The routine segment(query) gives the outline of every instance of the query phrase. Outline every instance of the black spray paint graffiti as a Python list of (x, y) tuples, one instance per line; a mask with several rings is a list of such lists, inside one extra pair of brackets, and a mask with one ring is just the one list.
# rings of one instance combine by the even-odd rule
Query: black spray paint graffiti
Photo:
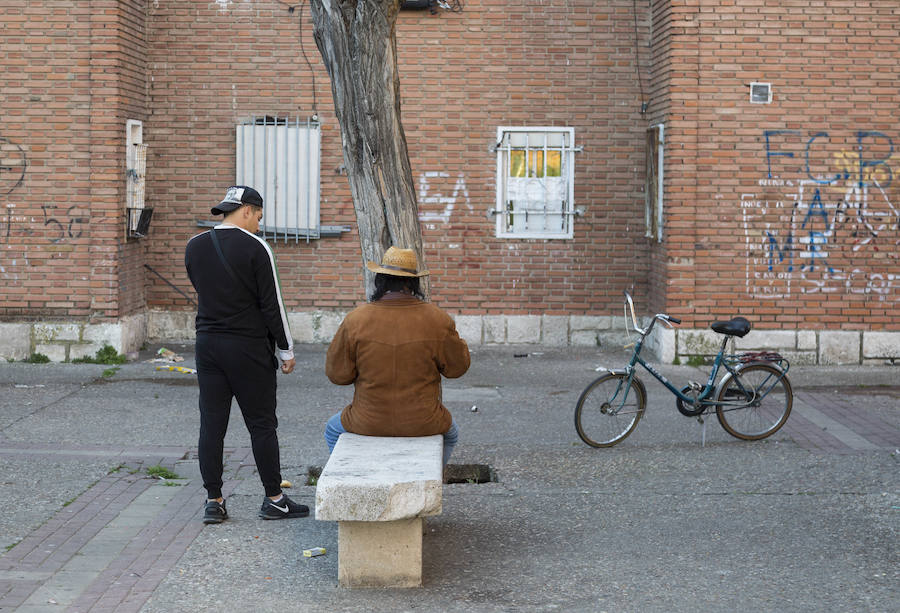
[(10, 194), (22, 184), (25, 174), (27, 166), (27, 160), (24, 151), (20, 145), (11, 142), (4, 137), (0, 137), (0, 195), (6, 196)]
[(50, 243), (57, 243), (69, 238), (79, 238), (82, 234), (82, 229), (77, 226), (87, 221), (87, 217), (82, 217), (78, 215), (79, 205), (73, 205), (67, 208), (62, 222), (57, 217), (51, 216), (51, 211), (57, 207), (51, 204), (46, 204), (41, 207), (43, 212), (44, 220), (44, 226), (49, 228), (54, 234), (49, 237)]
[[(46, 204), (41, 207), (44, 229), (48, 234), (48, 240), (54, 244), (69, 239), (76, 239), (82, 236), (83, 230), (80, 225), (87, 222), (87, 217), (81, 214), (81, 205), (73, 205), (63, 209), (53, 204)], [(0, 137), (0, 196), (5, 197), (14, 193), (24, 182), (28, 164), (24, 148), (4, 137)], [(8, 202), (3, 206), (4, 211), (0, 212), (0, 243), (9, 243), (12, 231), (14, 205)], [(63, 212), (56, 214), (58, 208)]]
[[(6, 196), (12, 193), (23, 183), (27, 167), (27, 160), (24, 151), (20, 145), (11, 142), (4, 137), (0, 137), (0, 196)], [(11, 234), (12, 210), (10, 206), (5, 206), (4, 216), (0, 218), (0, 242), (8, 243)]]

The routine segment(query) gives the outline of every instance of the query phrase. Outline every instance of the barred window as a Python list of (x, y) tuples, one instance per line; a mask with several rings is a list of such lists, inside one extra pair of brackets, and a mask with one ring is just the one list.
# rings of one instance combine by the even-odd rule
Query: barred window
[(549, 127), (499, 127), (497, 134), (497, 207), (493, 212), (496, 217), (496, 235), (500, 238), (573, 238), (574, 200), (574, 129)]
[(321, 234), (319, 214), (320, 196), (320, 126), (318, 122), (298, 118), (265, 116), (252, 118), (236, 126), (236, 184), (251, 186), (263, 196), (264, 210), (260, 231), (265, 238), (299, 241), (319, 238)]

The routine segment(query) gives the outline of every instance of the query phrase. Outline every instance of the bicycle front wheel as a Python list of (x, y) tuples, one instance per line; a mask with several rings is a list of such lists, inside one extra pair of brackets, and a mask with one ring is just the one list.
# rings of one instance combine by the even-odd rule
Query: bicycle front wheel
[(575, 413), (575, 425), (579, 436), (584, 442), (593, 447), (610, 447), (621, 441), (631, 434), (643, 414), (646, 403), (644, 388), (633, 378), (629, 383), (627, 375), (620, 373), (608, 373), (589, 384), (582, 393), (577, 403)]
[(728, 433), (737, 438), (745, 440), (757, 440), (765, 438), (775, 433), (784, 425), (791, 411), (793, 397), (791, 385), (781, 370), (769, 364), (751, 364), (740, 370), (733, 376), (729, 376), (719, 393), (716, 411), (719, 422)]

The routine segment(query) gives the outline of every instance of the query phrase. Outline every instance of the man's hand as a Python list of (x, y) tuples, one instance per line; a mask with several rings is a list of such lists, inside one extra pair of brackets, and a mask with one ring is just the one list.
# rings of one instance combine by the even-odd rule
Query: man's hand
[(294, 370), (295, 364), (295, 359), (293, 358), (282, 362), (281, 366), (281, 370), (283, 374), (290, 374)]

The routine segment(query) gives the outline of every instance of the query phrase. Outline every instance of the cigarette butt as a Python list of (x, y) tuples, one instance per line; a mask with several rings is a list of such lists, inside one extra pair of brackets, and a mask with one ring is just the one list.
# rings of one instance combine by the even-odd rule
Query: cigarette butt
[(323, 555), (326, 553), (326, 549), (322, 547), (314, 547), (316, 548), (307, 549), (303, 550), (304, 557), (314, 557)]
[(285, 488), (290, 488), (292, 487), (292, 483), (291, 482), (287, 480), (283, 480), (280, 485), (280, 487)]

